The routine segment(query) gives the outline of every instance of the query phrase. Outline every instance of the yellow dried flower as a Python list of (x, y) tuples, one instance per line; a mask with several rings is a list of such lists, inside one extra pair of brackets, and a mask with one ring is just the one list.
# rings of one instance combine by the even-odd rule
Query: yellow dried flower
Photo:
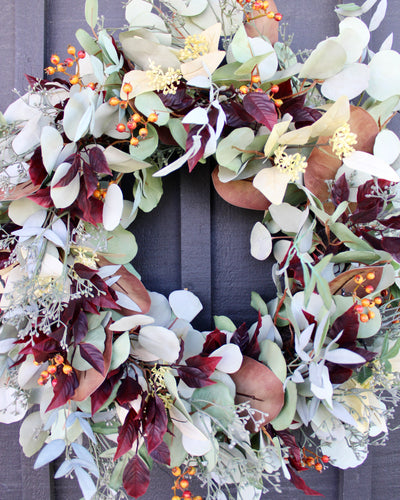
[(353, 146), (357, 143), (357, 134), (350, 132), (350, 124), (346, 123), (337, 129), (334, 133), (332, 137), (329, 141), (330, 146), (331, 146), (334, 153), (340, 159), (347, 156), (355, 150)]
[(179, 59), (184, 62), (190, 60), (196, 59), (208, 53), (209, 53), (209, 44), (206, 36), (202, 35), (192, 35), (185, 38), (185, 42), (184, 49), (180, 50)]
[(171, 370), (166, 367), (156, 365), (152, 368), (151, 373), (152, 375), (149, 381), (152, 388), (153, 394), (158, 396), (162, 401), (166, 409), (169, 409), (173, 405), (174, 401), (173, 397), (168, 391), (164, 378), (165, 374)]
[(292, 155), (289, 155), (285, 152), (286, 146), (279, 146), (275, 151), (274, 165), (282, 172), (290, 176), (290, 182), (296, 182), (300, 174), (305, 172), (307, 165), (306, 157), (302, 156), (299, 152)]
[(97, 261), (99, 260), (95, 251), (89, 248), (79, 246), (72, 249), (75, 256), (75, 262), (80, 263), (92, 269), (97, 269)]
[(167, 72), (163, 71), (160, 65), (156, 66), (152, 60), (150, 63), (150, 69), (146, 73), (152, 84), (157, 91), (163, 91), (164, 94), (176, 94), (177, 85), (182, 77), (182, 73), (179, 69), (175, 69), (171, 67), (168, 68)]

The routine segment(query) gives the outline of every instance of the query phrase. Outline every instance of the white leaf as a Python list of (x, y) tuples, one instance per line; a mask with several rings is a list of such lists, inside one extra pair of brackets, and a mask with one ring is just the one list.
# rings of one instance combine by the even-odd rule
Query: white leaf
[(85, 500), (91, 500), (95, 494), (97, 490), (97, 488), (90, 476), (85, 470), (80, 467), (74, 467), (74, 471), (78, 480), (79, 485), (82, 492)]
[(251, 232), (250, 241), (250, 252), (253, 257), (258, 260), (262, 261), (268, 258), (272, 250), (272, 238), (270, 233), (263, 223), (257, 221)]
[(308, 209), (302, 211), (286, 202), (279, 205), (273, 204), (269, 207), (269, 211), (273, 219), (284, 232), (289, 233), (298, 233), (308, 217), (309, 211)]
[(34, 465), (34, 469), (37, 469), (51, 462), (60, 456), (64, 452), (65, 448), (65, 443), (63, 439), (57, 439), (45, 445), (45, 446), (40, 452), (36, 460)]
[(355, 151), (343, 159), (344, 165), (350, 168), (361, 171), (379, 178), (394, 182), (400, 182), (400, 177), (396, 172), (388, 163), (374, 155), (361, 151)]
[(158, 358), (167, 362), (172, 363), (178, 358), (180, 349), (180, 343), (174, 332), (163, 327), (149, 325), (151, 326), (145, 326), (141, 328), (138, 336), (139, 344), (145, 349), (151, 353), (155, 354)]
[(186, 320), (190, 323), (197, 315), (203, 308), (203, 307), (198, 297), (191, 292), (186, 290), (176, 290), (169, 295), (169, 302), (172, 309), (174, 313), (178, 318)]
[(212, 446), (211, 442), (208, 438), (204, 439), (205, 435), (211, 433), (211, 428), (210, 417), (206, 415), (197, 412), (192, 417), (193, 421), (193, 425), (199, 429), (204, 435), (197, 439), (182, 432), (182, 442), (183, 446), (188, 453), (193, 456), (200, 456), (204, 455), (211, 450)]
[(253, 181), (253, 185), (272, 203), (278, 205), (282, 203), (286, 192), (287, 186), (290, 181), (290, 176), (280, 171), (277, 168), (274, 167), (270, 168), (264, 168), (256, 175)]
[(55, 245), (58, 247), (64, 247), (65, 243), (65, 241), (61, 240), (59, 236), (52, 230), (48, 229), (47, 228), (43, 234), (44, 237), (50, 241)]
[(366, 24), (357, 17), (348, 17), (339, 23), (339, 35), (335, 40), (340, 43), (345, 50), (347, 55), (347, 63), (352, 63), (357, 61), (361, 56), (363, 51), (368, 44), (370, 39), (370, 33)]
[(113, 275), (118, 272), (121, 267), (121, 265), (109, 265), (105, 266), (102, 266), (102, 267), (98, 269), (97, 274), (103, 279)]
[(204, 441), (209, 442), (208, 438), (191, 422), (187, 419), (185, 415), (174, 406), (170, 406), (169, 412), (171, 420), (181, 432), (183, 435), (187, 436), (192, 439), (199, 441)]
[(345, 94), (351, 100), (359, 95), (368, 87), (369, 81), (369, 68), (366, 64), (354, 63), (346, 66), (342, 71), (330, 78), (324, 81), (321, 87), (322, 94), (328, 99), (335, 101)]
[(119, 224), (122, 215), (123, 207), (123, 195), (121, 189), (118, 185), (114, 183), (109, 185), (106, 195), (103, 207), (103, 226), (107, 231), (111, 231), (115, 229)]
[(149, 316), (139, 314), (135, 314), (137, 315), (126, 316), (116, 321), (109, 326), (110, 331), (119, 331), (121, 332), (128, 331), (139, 326), (147, 325), (153, 323), (154, 323), (154, 319)]
[(21, 198), (11, 202), (8, 208), (8, 214), (11, 220), (16, 224), (20, 226), (23, 226), (28, 218), (34, 213), (42, 210), (42, 207), (31, 200), (27, 198)]
[(151, 304), (149, 312), (148, 310), (148, 315), (154, 318), (156, 323), (161, 326), (168, 326), (171, 321), (172, 311), (167, 298), (163, 295), (157, 292), (148, 292), (151, 299)]
[(192, 124), (203, 125), (208, 124), (208, 115), (207, 110), (203, 108), (199, 107), (195, 108), (191, 111), (182, 119), (182, 123), (185, 124)]
[(389, 98), (400, 94), (400, 54), (393, 50), (384, 50), (375, 54), (369, 64), (370, 72), (370, 79), (367, 91), (370, 96), (379, 101), (383, 101)]
[(325, 353), (325, 360), (335, 363), (342, 364), (354, 364), (365, 363), (365, 358), (354, 352), (344, 348), (338, 348)]
[(133, 311), (141, 312), (141, 308), (128, 296), (122, 292), (116, 291), (116, 292), (118, 299), (116, 302), (119, 306), (130, 310)]
[(381, 0), (378, 5), (370, 21), (369, 28), (370, 32), (374, 31), (379, 27), (383, 20), (386, 14), (387, 6), (387, 0)]
[(57, 159), (63, 147), (63, 140), (61, 135), (58, 130), (51, 126), (43, 127), (40, 140), (41, 144), (41, 148), (43, 163), (45, 167), (48, 174), (50, 174), (56, 165)]
[(201, 137), (197, 135), (193, 136), (193, 144), (191, 148), (182, 156), (170, 164), (153, 174), (154, 177), (159, 177), (164, 176), (178, 169), (186, 163), (188, 159), (193, 158), (199, 150), (201, 146)]
[(391, 33), (384, 41), (381, 46), (379, 50), (379, 51), (390, 50), (392, 49), (393, 43), (393, 33)]
[(393, 131), (386, 129), (381, 130), (376, 137), (373, 151), (375, 155), (390, 164), (394, 163), (400, 154), (400, 140), (396, 134)]
[(310, 324), (303, 332), (301, 332), (300, 336), (296, 335), (295, 338), (295, 348), (297, 353), (299, 354), (302, 352), (309, 342), (313, 331), (314, 329), (314, 324)]
[(30, 150), (34, 149), (40, 142), (40, 133), (41, 129), (40, 125), (41, 117), (40, 115), (33, 117), (23, 128), (19, 134), (15, 138), (12, 143), (12, 147), (16, 154), (20, 155), (24, 155)]
[(240, 368), (243, 360), (243, 356), (241, 352), (239, 347), (235, 344), (229, 344), (231, 343), (223, 345), (211, 353), (209, 357), (222, 357), (216, 367), (219, 370), (225, 373), (233, 373), (237, 372)]
[(61, 187), (54, 187), (68, 172), (72, 166), (70, 163), (65, 162), (59, 165), (55, 173), (51, 182), (51, 189), (50, 194), (56, 208), (65, 208), (69, 206), (74, 202), (77, 197), (79, 193), (80, 187), (80, 176), (79, 171), (74, 178), (67, 186)]

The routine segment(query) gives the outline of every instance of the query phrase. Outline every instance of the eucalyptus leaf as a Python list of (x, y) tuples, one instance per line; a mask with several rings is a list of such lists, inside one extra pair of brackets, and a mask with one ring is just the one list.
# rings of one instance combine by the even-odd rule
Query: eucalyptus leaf
[(86, 21), (91, 28), (93, 29), (95, 28), (97, 24), (98, 14), (98, 0), (86, 0), (85, 5), (85, 15)]
[(120, 366), (125, 362), (128, 357), (130, 353), (130, 339), (129, 334), (130, 333), (126, 332), (121, 335), (113, 342), (112, 349), (112, 354), (110, 367), (108, 371), (112, 371)]
[(283, 383), (285, 382), (287, 374), (286, 362), (280, 347), (274, 342), (270, 340), (266, 339), (260, 342), (260, 351), (259, 360), (268, 366), (272, 371), (279, 379)]

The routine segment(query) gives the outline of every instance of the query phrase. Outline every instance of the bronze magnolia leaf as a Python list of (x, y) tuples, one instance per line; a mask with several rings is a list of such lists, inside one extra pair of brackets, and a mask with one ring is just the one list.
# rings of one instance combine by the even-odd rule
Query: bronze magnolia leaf
[(39, 190), (40, 186), (36, 186), (30, 181), (29, 181), (19, 184), (12, 189), (6, 193), (4, 192), (0, 192), (0, 201), (12, 201), (27, 197), (35, 192)]
[[(266, 36), (273, 46), (278, 40), (279, 34), (279, 23), (274, 19), (268, 19), (266, 15), (260, 16), (260, 11), (253, 10), (251, 16), (255, 19), (245, 24), (245, 27), (247, 35), (252, 38), (262, 36)], [(274, 1), (270, 0), (268, 10), (278, 13), (277, 7)]]
[[(337, 294), (352, 295), (354, 291), (357, 297), (362, 298), (369, 294), (365, 290), (366, 286), (370, 285), (375, 289), (377, 289), (381, 279), (384, 267), (369, 266), (360, 268), (352, 269), (341, 274), (329, 283), (329, 286), (331, 294)], [(362, 276), (365, 281), (359, 285), (353, 279), (358, 275)], [(371, 280), (367, 280), (367, 274), (372, 272), (375, 274), (375, 278)]]

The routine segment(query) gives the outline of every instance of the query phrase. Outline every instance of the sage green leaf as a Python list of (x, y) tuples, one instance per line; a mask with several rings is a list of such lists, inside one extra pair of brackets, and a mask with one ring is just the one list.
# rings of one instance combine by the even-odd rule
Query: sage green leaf
[(86, 21), (93, 30), (96, 26), (98, 17), (98, 0), (86, 0), (85, 5), (85, 17)]
[(129, 150), (130, 154), (134, 159), (139, 160), (145, 160), (151, 156), (158, 147), (158, 135), (155, 127), (148, 123), (147, 127), (148, 131), (148, 135), (144, 139), (140, 139), (137, 146), (130, 146)]
[(135, 159), (129, 154), (124, 152), (113, 146), (108, 146), (104, 151), (107, 161), (111, 170), (122, 173), (129, 173), (148, 168), (150, 165), (150, 163)]
[(332, 300), (332, 295), (331, 295), (328, 282), (321, 276), (320, 275), (316, 275), (316, 280), (317, 288), (318, 292), (322, 298), (325, 306), (328, 310), (331, 306)]
[(236, 328), (235, 324), (233, 323), (231, 319), (225, 316), (220, 316), (214, 315), (216, 316), (213, 316), (215, 327), (216, 328), (220, 330), (222, 330), (230, 332), (235, 332)]
[(338, 254), (333, 256), (331, 262), (336, 263), (345, 263), (356, 262), (369, 265), (381, 260), (387, 260), (388, 257), (390, 261), (390, 258), (389, 254), (387, 254), (387, 258), (383, 258), (382, 254), (376, 252), (371, 249), (371, 251), (353, 251), (341, 252)]
[(251, 74), (255, 67), (265, 59), (273, 53), (273, 51), (271, 51), (264, 54), (258, 55), (253, 57), (241, 65), (237, 68), (234, 74), (238, 76), (242, 76), (246, 75)]
[(275, 419), (271, 421), (271, 424), (276, 431), (282, 431), (288, 428), (292, 422), (294, 418), (296, 410), (297, 400), (297, 386), (293, 381), (289, 380), (286, 385), (284, 406), (279, 414)]
[(139, 208), (147, 213), (154, 209), (158, 204), (162, 196), (163, 192), (162, 179), (159, 177), (154, 177), (153, 174), (157, 171), (157, 167), (151, 167), (140, 172), (135, 172), (136, 181), (134, 187), (134, 193), (135, 199), (138, 195), (137, 189), (140, 189), (140, 195)]
[(366, 242), (358, 237), (349, 229), (345, 225), (341, 223), (334, 223), (329, 225), (331, 231), (349, 248), (353, 250), (364, 251), (373, 251), (372, 247)]
[(299, 78), (304, 78), (324, 80), (333, 76), (341, 71), (346, 63), (347, 57), (346, 51), (338, 42), (331, 38), (328, 39), (319, 43), (316, 48), (305, 62), (303, 67), (299, 74)]
[(268, 308), (265, 302), (258, 293), (253, 291), (252, 293), (251, 291), (251, 306), (263, 316), (265, 316), (269, 314)]
[(27, 416), (22, 423), (19, 432), (19, 442), (26, 457), (31, 457), (41, 449), (49, 434), (49, 431), (43, 431), (43, 423), (41, 417), (40, 412), (34, 412)]
[(126, 361), (130, 353), (130, 347), (131, 347), (129, 334), (130, 333), (126, 332), (121, 335), (113, 342), (112, 349), (112, 353), (111, 362), (110, 366), (109, 371), (110, 372), (117, 368)]
[(107, 259), (114, 264), (126, 264), (133, 260), (137, 253), (138, 247), (134, 235), (120, 226), (108, 233), (107, 240), (107, 252), (105, 255)]
[[(229, 425), (233, 417), (233, 412), (234, 400), (227, 386), (226, 386), (220, 382), (216, 382), (215, 384), (197, 389), (193, 392), (192, 401), (195, 407), (203, 408), (204, 412), (217, 419), (224, 425)], [(232, 412), (228, 411), (232, 408)]]
[(80, 28), (80, 29), (77, 30), (75, 34), (76, 38), (81, 46), (88, 54), (93, 55), (98, 53), (99, 51), (99, 47), (97, 43), (89, 33), (88, 33), (84, 30)]
[[(221, 140), (217, 148), (216, 157), (218, 163), (223, 166), (237, 173), (242, 165), (241, 159), (238, 157), (242, 153), (241, 149), (245, 149), (254, 139), (254, 134), (253, 130), (247, 127), (242, 127), (234, 130), (225, 138)], [(240, 145), (240, 149), (237, 146)]]
[(360, 321), (357, 337), (363, 339), (371, 337), (379, 332), (381, 328), (382, 324), (382, 318), (379, 309), (375, 307), (368, 309), (368, 311), (372, 311), (375, 315), (372, 319), (369, 319), (369, 321), (364, 323)]
[(280, 347), (274, 342), (268, 339), (264, 339), (260, 344), (260, 351), (259, 360), (269, 367), (272, 371), (279, 379), (283, 383), (285, 382), (287, 375), (287, 371), (286, 362)]
[[(250, 48), (249, 39), (246, 32), (245, 28), (243, 24), (241, 24), (234, 37), (230, 45), (228, 54), (231, 53), (235, 61), (240, 63), (244, 63), (248, 60), (252, 58), (253, 55)], [(231, 60), (227, 62), (232, 62)]]
[(168, 121), (168, 126), (172, 136), (182, 149), (186, 150), (186, 145), (187, 135), (188, 135), (180, 119), (178, 118), (170, 118), (169, 123)]
[(212, 77), (213, 82), (222, 85), (230, 85), (232, 84), (238, 87), (243, 83), (248, 83), (251, 77), (250, 71), (248, 74), (242, 75), (241, 74), (242, 78), (238, 78), (235, 71), (243, 65), (239, 62), (233, 62), (222, 66), (218, 68), (213, 72)]
[(177, 467), (181, 465), (185, 460), (187, 456), (187, 453), (182, 444), (182, 434), (180, 430), (175, 426), (172, 428), (170, 425), (169, 428), (170, 432), (166, 432), (164, 436), (164, 441), (167, 445), (169, 449), (170, 455), (170, 467)]
[(147, 117), (152, 113), (157, 113), (158, 117), (157, 124), (159, 126), (165, 125), (168, 123), (170, 115), (170, 110), (166, 107), (164, 105), (159, 97), (153, 92), (146, 92), (137, 96), (135, 100), (135, 106), (138, 111), (142, 113)]

